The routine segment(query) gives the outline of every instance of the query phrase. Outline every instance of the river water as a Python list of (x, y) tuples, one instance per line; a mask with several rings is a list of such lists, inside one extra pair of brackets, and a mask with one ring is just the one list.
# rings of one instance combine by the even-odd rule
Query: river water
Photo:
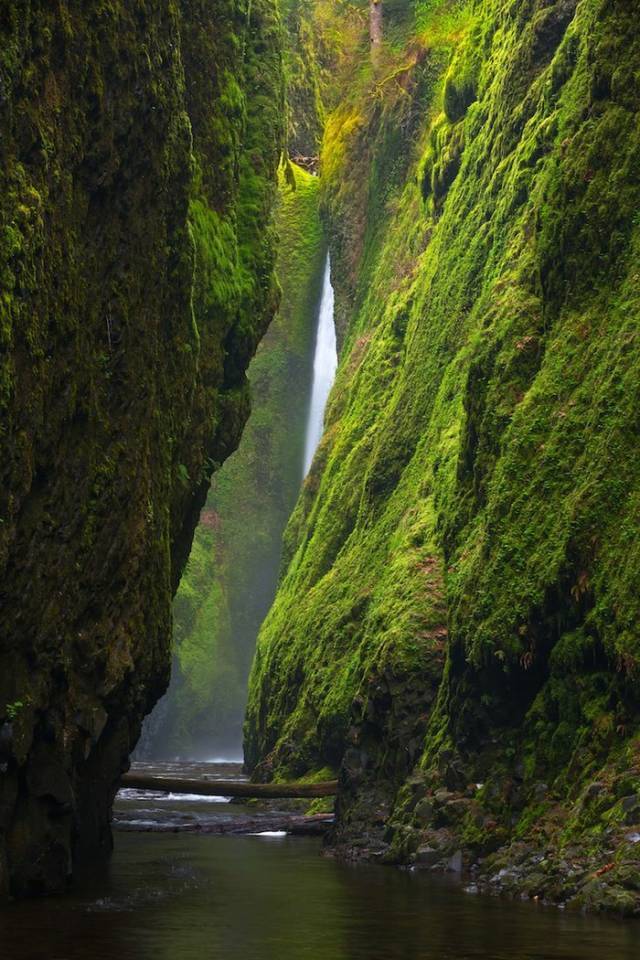
[[(78, 877), (74, 889), (65, 897), (12, 904), (0, 913), (0, 959), (5, 960), (633, 960), (640, 958), (640, 926), (584, 916), (545, 907), (468, 894), (454, 881), (389, 867), (342, 864), (322, 856), (320, 840), (287, 836), (236, 836), (207, 833), (218, 819), (246, 818), (248, 807), (221, 801), (127, 792), (117, 801), (115, 851), (111, 864), (96, 876)], [(184, 775), (230, 777), (229, 768), (199, 765), (198, 770), (179, 768)], [(157, 772), (176, 772), (166, 766)]]

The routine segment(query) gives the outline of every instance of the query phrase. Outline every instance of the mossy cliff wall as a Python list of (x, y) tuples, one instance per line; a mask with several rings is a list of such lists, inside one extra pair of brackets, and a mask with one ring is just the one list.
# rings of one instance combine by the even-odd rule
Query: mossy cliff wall
[(381, 62), (370, 65), (364, 32), (350, 52), (354, 83), (328, 113), (322, 163), (340, 323), (344, 340), (338, 377), (328, 408), (327, 431), (287, 532), (288, 568), (261, 637), (252, 676), (246, 739), (248, 759), (262, 776), (300, 775), (329, 764), (342, 772), (335, 843), (429, 866), (463, 862), (509, 890), (637, 912), (637, 840), (640, 817), (638, 514), (639, 497), (640, 252), (640, 45), (633, 6), (623, 0), (484, 0), (466, 4), (433, 0), (392, 9)]
[(326, 253), (318, 211), (319, 179), (294, 166), (295, 189), (282, 176), (276, 214), (278, 241), (277, 275), (282, 290), (280, 307), (249, 369), (253, 409), (237, 451), (216, 474), (194, 540), (192, 551), (174, 604), (174, 667), (170, 689), (150, 721), (144, 756), (227, 756), (240, 751), (247, 681), (259, 628), (274, 598), (279, 573), (282, 533), (297, 497), (302, 479), (304, 438), (312, 376), (313, 342)]
[(287, 113), (288, 127), (287, 131), (288, 151), (291, 157), (313, 162), (319, 153), (324, 115), (321, 88), (321, 68), (318, 47), (319, 35), (314, 26), (314, 0), (280, 0), (286, 40), (285, 45), (285, 72), (287, 92)]
[(92, 858), (110, 851), (110, 804), (145, 715), (168, 683), (172, 601), (212, 469), (234, 450), (249, 409), (245, 370), (276, 305), (270, 216), (282, 136), (282, 74), (279, 19), (271, 0), (234, 1), (95, 2), (4, 3), (0, 19), (0, 892), (33, 893), (61, 887), (75, 858)]

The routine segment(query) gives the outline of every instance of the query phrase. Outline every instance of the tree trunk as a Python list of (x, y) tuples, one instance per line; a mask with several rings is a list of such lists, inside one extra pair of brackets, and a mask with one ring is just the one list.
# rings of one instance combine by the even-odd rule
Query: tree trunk
[(260, 784), (243, 781), (199, 780), (153, 776), (136, 773), (129, 773), (122, 776), (121, 783), (122, 788), (211, 796), (237, 797), (270, 799), (293, 798), (312, 798), (336, 795), (337, 791), (337, 781), (329, 781), (314, 783), (274, 783)]
[(370, 32), (371, 54), (373, 59), (375, 59), (381, 47), (383, 38), (383, 11), (382, 0), (370, 0)]

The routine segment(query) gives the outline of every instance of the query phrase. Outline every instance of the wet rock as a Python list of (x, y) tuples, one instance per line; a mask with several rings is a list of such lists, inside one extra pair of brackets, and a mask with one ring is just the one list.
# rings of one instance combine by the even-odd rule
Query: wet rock
[(424, 791), (427, 781), (426, 774), (422, 771), (416, 771), (409, 776), (406, 781), (407, 785), (411, 788), (412, 791)]
[(533, 789), (533, 797), (535, 801), (540, 802), (545, 799), (548, 793), (549, 788), (546, 783), (541, 782), (536, 784)]
[(470, 800), (464, 798), (454, 797), (438, 808), (435, 815), (435, 822), (437, 826), (454, 826), (462, 821), (469, 809)]
[(105, 709), (101, 706), (94, 706), (96, 707), (77, 711), (74, 717), (75, 724), (87, 733), (95, 744), (104, 730), (108, 720), (108, 715)]
[(442, 851), (434, 847), (427, 845), (419, 847), (415, 855), (415, 863), (424, 866), (432, 866), (439, 862), (442, 858)]
[(640, 916), (640, 897), (635, 892), (594, 879), (585, 885), (579, 893), (578, 902), (584, 907), (590, 910), (613, 913), (623, 917)]
[(512, 879), (517, 875), (516, 872), (515, 867), (503, 867), (496, 873), (489, 878), (489, 882), (494, 885), (504, 884), (507, 881)]
[(631, 795), (623, 798), (620, 803), (623, 815), (623, 822), (627, 825), (632, 825), (636, 823), (640, 820), (640, 797), (637, 795)]
[(444, 805), (456, 798), (456, 794), (446, 789), (440, 789), (435, 792), (434, 798), (438, 805)]
[[(0, 721), (0, 762), (9, 764), (2, 777), (20, 785), (12, 805), (1, 801), (5, 820), (0, 874), (10, 873), (13, 892), (39, 894), (65, 888), (72, 854), (96, 862), (111, 853), (110, 805), (139, 733), (142, 720), (166, 688), (169, 679), (172, 596), (187, 558), (212, 469), (235, 450), (250, 407), (244, 372), (277, 303), (271, 277), (270, 209), (279, 154), (280, 37), (272, 0), (260, 5), (260, 27), (224, 16), (201, 21), (193, 10), (178, 18), (177, 7), (163, 1), (136, 18), (123, 0), (112, 0), (104, 17), (95, 18), (87, 5), (11, 4), (11, 16), (0, 15), (3, 83), (7, 93), (0, 139), (2, 182), (2, 293), (9, 261), (16, 257), (7, 310), (25, 335), (2, 347), (0, 580), (1, 586)], [(218, 95), (221, 69), (242, 99), (250, 76), (252, 93), (273, 89), (257, 122), (256, 148), (246, 164), (253, 208), (247, 259), (228, 257), (229, 283), (216, 302), (216, 320), (201, 343), (198, 332), (212, 307), (201, 278), (219, 262), (219, 249), (235, 248), (240, 193), (240, 129), (251, 126), (251, 116), (228, 117)], [(57, 91), (69, 91), (65, 110), (41, 92), (52, 77)], [(15, 250), (4, 241), (4, 223), (14, 224)], [(97, 110), (96, 86), (105, 81), (104, 104)], [(191, 216), (191, 201), (201, 204), (198, 225)], [(32, 135), (47, 130), (45, 150)], [(215, 171), (204, 186), (196, 171)], [(240, 45), (248, 55), (236, 62)]]
[(342, 766), (342, 772), (345, 777), (353, 783), (357, 783), (364, 775), (367, 768), (369, 759), (367, 753), (352, 746), (346, 751)]
[(592, 782), (586, 789), (583, 794), (582, 801), (584, 803), (588, 803), (600, 796), (607, 790), (604, 784), (600, 782)]
[(444, 773), (444, 782), (446, 787), (452, 791), (463, 790), (468, 785), (469, 779), (464, 768), (462, 763), (458, 758), (450, 762), (446, 767)]
[(13, 724), (9, 722), (4, 722), (0, 728), (0, 758), (7, 758), (11, 756), (13, 744)]
[(414, 813), (417, 820), (424, 824), (431, 822), (434, 814), (434, 805), (433, 801), (427, 798), (424, 798), (416, 805)]

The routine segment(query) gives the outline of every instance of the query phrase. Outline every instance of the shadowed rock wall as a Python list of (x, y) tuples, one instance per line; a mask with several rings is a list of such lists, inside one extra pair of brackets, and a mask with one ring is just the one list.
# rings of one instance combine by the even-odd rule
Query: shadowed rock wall
[(199, 2), (70, 2), (3, 3), (0, 19), (0, 892), (37, 893), (61, 887), (76, 857), (91, 858), (108, 853), (110, 804), (145, 715), (166, 686), (170, 661), (171, 603), (213, 469), (236, 447), (250, 405), (244, 372), (276, 305), (270, 220), (283, 117), (279, 20), (271, 0)]

